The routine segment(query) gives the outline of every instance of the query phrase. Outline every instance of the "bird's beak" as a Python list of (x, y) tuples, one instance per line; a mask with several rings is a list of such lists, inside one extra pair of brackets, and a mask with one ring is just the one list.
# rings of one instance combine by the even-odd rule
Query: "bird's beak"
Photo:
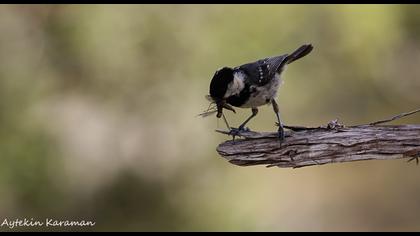
[(236, 112), (233, 107), (226, 103), (224, 103), (223, 108), (224, 108), (233, 112), (236, 113)]
[(217, 104), (217, 118), (220, 118), (222, 116), (223, 112), (223, 108), (224, 108), (233, 112), (236, 113), (236, 112), (233, 108), (233, 107), (228, 104), (227, 104), (225, 100), (223, 100)]
[(217, 118), (220, 118), (222, 116), (223, 112), (223, 107), (221, 103), (218, 103), (217, 106), (217, 116), (216, 114)]

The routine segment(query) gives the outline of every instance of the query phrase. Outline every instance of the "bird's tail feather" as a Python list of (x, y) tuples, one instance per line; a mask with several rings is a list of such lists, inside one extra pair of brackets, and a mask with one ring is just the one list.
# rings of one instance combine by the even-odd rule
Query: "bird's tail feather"
[(290, 64), (290, 63), (307, 55), (312, 51), (313, 47), (311, 44), (306, 44), (304, 45), (303, 45), (296, 50), (294, 52), (287, 56), (286, 63), (286, 64)]

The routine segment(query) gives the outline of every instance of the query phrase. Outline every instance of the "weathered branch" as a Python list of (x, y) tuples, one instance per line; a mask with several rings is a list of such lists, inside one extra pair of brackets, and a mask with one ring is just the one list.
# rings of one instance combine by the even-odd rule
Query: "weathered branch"
[[(222, 142), (217, 148), (218, 153), (232, 163), (237, 165), (244, 166), (265, 164), (269, 167), (275, 166), (282, 167), (291, 167), (295, 168), (321, 164), (367, 160), (377, 160), (396, 159), (409, 157), (409, 160), (417, 160), (420, 156), (420, 125), (377, 125), (410, 115), (420, 111), (420, 109), (415, 111), (401, 114), (388, 119), (370, 123), (366, 125), (362, 125), (347, 127), (340, 124), (335, 120), (331, 122), (326, 126), (311, 128), (296, 126), (286, 126), (293, 131), (286, 132), (286, 139), (281, 143), (277, 137), (277, 132), (257, 132), (247, 131), (240, 134), (244, 138)], [(217, 130), (217, 132), (228, 134), (226, 131)]]

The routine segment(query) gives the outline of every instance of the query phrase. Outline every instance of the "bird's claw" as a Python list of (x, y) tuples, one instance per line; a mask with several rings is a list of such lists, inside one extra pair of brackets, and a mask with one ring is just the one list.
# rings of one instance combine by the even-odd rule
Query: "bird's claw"
[(229, 132), (229, 136), (230, 134), (233, 138), (233, 142), (234, 141), (236, 136), (240, 136), (242, 132), (247, 132), (251, 130), (247, 127), (241, 127), (241, 126), (237, 128), (231, 128)]
[(283, 127), (279, 127), (278, 131), (278, 135), (279, 141), (283, 141), (285, 138), (285, 133)]
[(278, 126), (278, 137), (280, 142), (282, 142), (285, 138), (285, 133), (283, 125), (279, 125), (281, 124), (279, 122), (275, 122), (275, 126)]

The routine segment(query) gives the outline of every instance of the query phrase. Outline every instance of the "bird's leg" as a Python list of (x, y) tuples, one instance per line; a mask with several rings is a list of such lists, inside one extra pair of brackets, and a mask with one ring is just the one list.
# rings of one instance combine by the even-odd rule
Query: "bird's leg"
[(281, 141), (284, 140), (285, 137), (283, 125), (280, 118), (280, 114), (278, 105), (274, 98), (273, 100), (272, 98), (272, 103), (273, 109), (276, 115), (279, 126), (278, 130), (278, 134), (279, 138)]
[(227, 121), (227, 119), (226, 119), (224, 114), (222, 112), (222, 116), (225, 123), (229, 131), (230, 129), (231, 131), (231, 128)]
[(236, 135), (239, 135), (241, 131), (245, 131), (245, 126), (251, 119), (257, 115), (258, 111), (258, 109), (254, 107), (253, 109), (252, 107), (252, 112), (251, 116), (246, 119), (238, 128), (231, 128), (230, 131), (230, 135), (232, 135), (234, 140)]
[(245, 125), (254, 117), (257, 115), (258, 111), (258, 109), (256, 108), (252, 108), (252, 112), (251, 116), (246, 119), (238, 128), (240, 130), (244, 130)]

